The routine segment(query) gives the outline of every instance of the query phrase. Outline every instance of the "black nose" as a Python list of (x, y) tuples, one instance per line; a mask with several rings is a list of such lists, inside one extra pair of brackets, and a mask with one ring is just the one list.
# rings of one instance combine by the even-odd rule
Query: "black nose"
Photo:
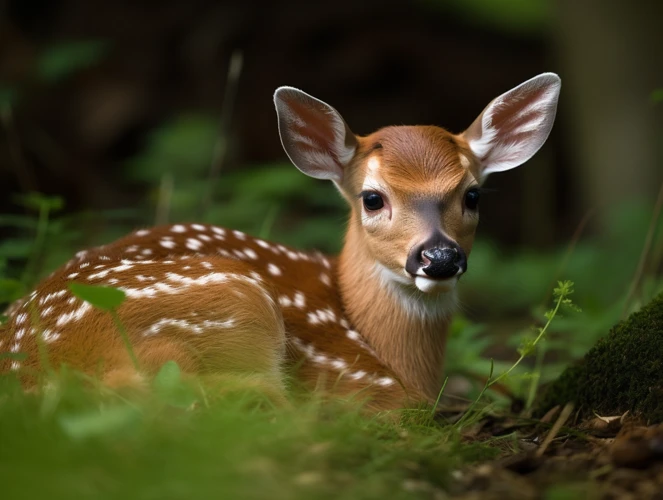
[(422, 269), (427, 276), (438, 279), (442, 279), (449, 278), (456, 275), (461, 267), (461, 255), (458, 249), (454, 247), (435, 247), (423, 251), (422, 254), (424, 262), (429, 261), (429, 263)]

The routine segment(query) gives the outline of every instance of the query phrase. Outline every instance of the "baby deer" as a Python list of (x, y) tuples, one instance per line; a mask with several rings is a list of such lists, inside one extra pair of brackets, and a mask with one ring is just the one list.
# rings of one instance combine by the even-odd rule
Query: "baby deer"
[[(8, 310), (9, 321), (0, 329), (0, 350), (27, 354), (27, 358), (0, 359), (0, 370), (13, 370), (29, 386), (40, 368), (39, 345), (45, 346), (51, 367), (66, 365), (100, 376), (105, 383), (117, 386), (139, 383), (168, 360), (175, 360), (184, 372), (205, 375), (248, 373), (260, 375), (279, 391), (285, 386), (283, 370), (290, 367), (294, 377), (312, 389), (347, 395), (358, 392), (374, 408), (388, 409), (436, 399), (441, 386), (447, 329), (456, 303), (456, 283), (465, 272), (478, 221), (479, 187), (489, 174), (515, 168), (533, 156), (546, 140), (553, 125), (561, 82), (556, 74), (545, 73), (529, 80), (493, 100), (463, 134), (456, 135), (435, 126), (391, 126), (364, 137), (355, 136), (335, 108), (293, 87), (278, 87), (274, 96), (282, 145), (293, 164), (307, 176), (332, 181), (351, 208), (343, 249), (336, 259), (253, 238), (241, 232), (203, 224), (178, 224), (139, 230), (111, 244), (81, 252)], [(141, 368), (137, 370), (110, 315), (75, 297), (67, 287), (71, 281), (123, 289), (127, 298), (117, 310)]]

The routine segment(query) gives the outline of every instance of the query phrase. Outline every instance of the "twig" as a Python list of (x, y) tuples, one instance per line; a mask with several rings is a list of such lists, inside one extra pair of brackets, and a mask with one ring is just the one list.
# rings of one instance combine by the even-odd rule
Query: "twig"
[(218, 179), (227, 155), (229, 136), (229, 131), (233, 109), (237, 93), (239, 78), (242, 70), (243, 62), (243, 54), (241, 50), (235, 50), (231, 56), (227, 75), (226, 86), (222, 106), (217, 140), (215, 144), (209, 171), (208, 181), (202, 198), (201, 207), (202, 216), (208, 211), (212, 202), (213, 191)]
[(564, 407), (555, 423), (546, 436), (546, 437), (541, 445), (537, 450), (535, 454), (536, 457), (541, 457), (555, 437), (556, 437), (559, 431), (568, 419), (572, 412), (574, 407), (573, 403), (569, 402)]
[(169, 172), (163, 174), (160, 185), (158, 195), (155, 219), (155, 225), (160, 225), (167, 224), (169, 219), (170, 208), (174, 186), (174, 182), (173, 175)]
[(140, 371), (140, 366), (137, 358), (135, 354), (130, 340), (127, 332), (119, 317), (118, 312), (114, 309), (109, 309), (108, 312), (110, 313), (112, 320), (114, 324), (118, 330), (122, 338), (123, 342), (136, 371)]
[(541, 307), (545, 307), (545, 305), (549, 300), (555, 287), (566, 267), (574, 251), (576, 246), (588, 223), (594, 215), (596, 211), (596, 208), (590, 208), (585, 214), (577, 226), (567, 247), (565, 254), (556, 271), (555, 276), (551, 283), (545, 296)]
[(21, 145), (15, 124), (12, 108), (9, 105), (0, 109), (0, 118), (6, 132), (9, 152), (12, 162), (11, 162), (14, 172), (23, 192), (36, 191), (36, 184), (31, 171), (26, 164), (22, 151)]
[(636, 271), (632, 281), (622, 310), (621, 318), (623, 320), (629, 308), (630, 303), (641, 280), (652, 244), (657, 225), (663, 205), (663, 182), (660, 187), (654, 208), (654, 212), (650, 223)]

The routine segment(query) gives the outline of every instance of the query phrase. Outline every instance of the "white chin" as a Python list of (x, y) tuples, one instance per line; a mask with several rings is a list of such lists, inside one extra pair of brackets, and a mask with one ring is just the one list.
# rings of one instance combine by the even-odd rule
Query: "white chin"
[(443, 293), (452, 291), (454, 289), (457, 282), (457, 277), (453, 277), (445, 280), (435, 280), (421, 276), (415, 276), (415, 285), (422, 293)]

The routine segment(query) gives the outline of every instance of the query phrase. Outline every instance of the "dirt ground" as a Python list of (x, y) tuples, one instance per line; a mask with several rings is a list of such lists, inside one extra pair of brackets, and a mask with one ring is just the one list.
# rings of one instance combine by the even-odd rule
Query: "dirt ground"
[[(616, 416), (596, 416), (576, 422), (572, 409), (556, 407), (540, 420), (527, 423), (521, 420), (505, 418), (484, 420), (468, 433), (467, 439), (494, 440), (504, 447), (503, 453), (494, 461), (454, 472), (453, 482), (449, 492), (452, 498), (467, 499), (511, 499), (515, 500), (544, 499), (663, 499), (663, 424), (649, 425), (627, 414)], [(500, 436), (512, 434), (516, 431), (516, 438), (500, 440)], [(432, 498), (448, 498), (447, 494), (438, 493)]]

